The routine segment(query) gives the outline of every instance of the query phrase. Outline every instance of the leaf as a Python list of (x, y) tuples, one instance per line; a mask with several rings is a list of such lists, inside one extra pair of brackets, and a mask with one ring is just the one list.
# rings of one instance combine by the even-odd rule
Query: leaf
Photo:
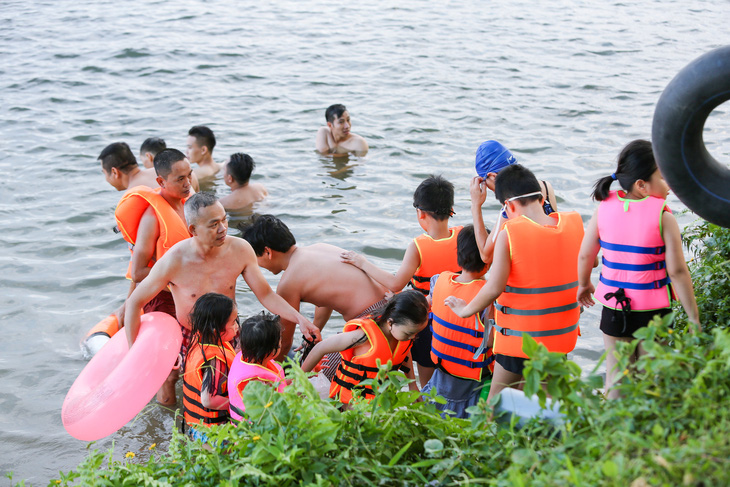
[(393, 467), (391, 466), (395, 465), (398, 461), (406, 452), (410, 447), (414, 441), (410, 441), (399, 450), (393, 458), (389, 461), (388, 466)]
[(602, 465), (602, 473), (608, 477), (616, 477), (619, 473), (617, 464), (611, 460), (606, 460)]

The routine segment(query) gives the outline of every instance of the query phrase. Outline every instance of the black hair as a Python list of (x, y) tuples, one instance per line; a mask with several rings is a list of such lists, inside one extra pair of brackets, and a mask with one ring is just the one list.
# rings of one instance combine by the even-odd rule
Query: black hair
[(348, 109), (344, 105), (340, 104), (333, 104), (326, 109), (325, 116), (327, 122), (333, 122), (335, 119), (340, 117)]
[(376, 310), (369, 316), (381, 327), (390, 319), (393, 320), (394, 325), (413, 324), (421, 324), (427, 320), (429, 307), (426, 298), (420, 291), (414, 290), (407, 290), (396, 294), (389, 299), (387, 303), (380, 308)]
[(453, 214), (454, 194), (454, 188), (453, 184), (441, 176), (431, 175), (419, 184), (413, 195), (413, 206), (432, 215), (432, 217), (438, 221), (446, 220)]
[(272, 215), (260, 215), (254, 219), (252, 224), (243, 230), (243, 237), (252, 247), (257, 256), (262, 256), (266, 247), (279, 252), (286, 252), (297, 243), (289, 228), (279, 219)]
[(237, 184), (244, 185), (248, 183), (253, 170), (255, 167), (255, 163), (249, 155), (244, 153), (233, 153), (230, 157), (227, 167), (228, 174), (232, 177)]
[(158, 153), (163, 150), (167, 148), (166, 143), (163, 138), (155, 137), (150, 137), (145, 140), (142, 144), (140, 148), (140, 154), (151, 153), (153, 157)]
[(241, 356), (244, 361), (262, 364), (266, 357), (277, 351), (280, 347), (281, 331), (281, 325), (279, 316), (264, 312), (260, 313), (247, 319), (241, 323), (240, 331)]
[[(232, 299), (224, 295), (216, 293), (206, 293), (197, 299), (189, 316), (190, 322), (192, 326), (193, 336), (190, 346), (191, 351), (195, 346), (212, 345), (218, 345), (221, 349), (224, 345), (222, 340), (222, 336), (229, 319), (235, 308), (235, 304)], [(205, 350), (203, 347), (203, 362), (204, 366), (209, 360), (205, 355)], [(223, 363), (226, 372), (227, 373), (228, 363)], [(211, 381), (209, 388), (213, 388), (213, 381)]]
[(172, 165), (186, 158), (185, 154), (178, 150), (173, 148), (167, 148), (156, 154), (153, 161), (156, 174), (164, 179), (166, 179), (172, 171)]
[(508, 199), (518, 196), (526, 195), (532, 193), (541, 193), (535, 195), (518, 199), (517, 201), (523, 204), (535, 201), (539, 201), (543, 198), (540, 185), (534, 174), (524, 166), (519, 164), (513, 164), (501, 170), (497, 175), (495, 182), (495, 194), (498, 201), (503, 204)]
[(200, 209), (214, 205), (218, 200), (213, 193), (199, 192), (201, 193), (196, 193), (186, 200), (184, 206), (184, 212), (187, 225), (194, 225)]
[(189, 130), (188, 135), (195, 137), (197, 144), (204, 146), (208, 148), (209, 152), (212, 152), (216, 144), (216, 139), (214, 134), (212, 130), (206, 126), (194, 126)]
[[(650, 141), (638, 139), (627, 144), (621, 151), (618, 157), (618, 163), (614, 174), (620, 185), (626, 192), (630, 191), (637, 180), (648, 181), (656, 170), (657, 166)], [(599, 179), (595, 182), (592, 196), (595, 201), (602, 201), (608, 198), (611, 184), (614, 179), (612, 174)]]
[(101, 161), (102, 167), (107, 173), (110, 173), (112, 168), (116, 168), (126, 174), (127, 173), (138, 166), (137, 160), (126, 142), (116, 142), (106, 146), (99, 155), (97, 159)]
[[(481, 258), (475, 235), (474, 226), (470, 224), (463, 227), (457, 237), (457, 263), (464, 271), (473, 272), (479, 272), (483, 270), (486, 265)], [(487, 228), (487, 234), (491, 233)]]

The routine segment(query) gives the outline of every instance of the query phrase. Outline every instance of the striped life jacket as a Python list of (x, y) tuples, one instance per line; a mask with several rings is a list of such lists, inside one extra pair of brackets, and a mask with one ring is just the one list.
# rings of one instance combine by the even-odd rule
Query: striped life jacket
[[(126, 192), (119, 202), (115, 210), (115, 218), (117, 222), (117, 226), (123, 237), (130, 245), (130, 251), (133, 251), (141, 218), (148, 207), (152, 207), (157, 217), (160, 234), (156, 244), (156, 251), (154, 256), (148, 264), (149, 268), (166, 253), (172, 246), (181, 241), (191, 237), (187, 224), (160, 194), (161, 188), (152, 189), (146, 186), (138, 186)], [(127, 273), (127, 278), (131, 280), (131, 260)]]
[(494, 359), (491, 347), (485, 346), (488, 335), (479, 313), (469, 318), (460, 318), (443, 301), (450, 295), (470, 302), (487, 282), (483, 279), (462, 283), (454, 280), (459, 275), (452, 272), (443, 272), (439, 276), (434, 287), (431, 311), (432, 342), (431, 359), (439, 368), (453, 376), (482, 382), (485, 368), (492, 372)]
[[(185, 360), (185, 371), (183, 377), (183, 413), (185, 421), (190, 424), (202, 424), (207, 425), (224, 423), (229, 421), (229, 415), (227, 410), (208, 409), (203, 406), (201, 400), (201, 392), (203, 377), (203, 367), (207, 367), (212, 358), (218, 360), (219, 364), (224, 364), (223, 368), (227, 375), (235, 355), (235, 351), (229, 343), (224, 343), (223, 348), (218, 345), (204, 344), (196, 344), (189, 352)], [(227, 395), (227, 380), (223, 380), (219, 395)], [(220, 377), (216, 370), (213, 379), (215, 383), (219, 383)], [(203, 353), (206, 355), (204, 360)]]
[(445, 271), (457, 272), (461, 270), (457, 260), (457, 237), (463, 226), (456, 226), (449, 229), (450, 233), (449, 237), (437, 240), (424, 233), (413, 240), (420, 256), (420, 263), (409, 284), (415, 289), (420, 291), (425, 295), (429, 294), (431, 277)]
[(557, 212), (549, 215), (557, 224), (543, 226), (524, 216), (506, 221), (504, 228), (507, 232), (511, 259), (511, 267), (505, 290), (497, 299), (495, 304), (496, 314), (494, 353), (515, 357), (528, 358), (522, 350), (522, 334), (527, 333), (552, 352), (568, 353), (574, 349), (579, 333), (578, 323), (580, 312), (576, 297), (576, 290), (578, 285), (577, 264), (578, 255), (584, 233), (582, 219), (577, 212)]
[(347, 332), (362, 329), (366, 336), (370, 345), (369, 349), (365, 354), (355, 355), (352, 348), (340, 352), (341, 358), (341, 363), (331, 384), (329, 397), (338, 399), (345, 404), (351, 402), (353, 389), (360, 389), (368, 400), (374, 396), (372, 388), (368, 386), (359, 386), (360, 382), (369, 379), (374, 379), (378, 374), (377, 359), (383, 364), (391, 362), (393, 369), (401, 368), (402, 364), (406, 361), (412, 344), (412, 340), (398, 342), (395, 351), (391, 351), (388, 340), (375, 321), (368, 319), (355, 319), (345, 324), (343, 332)]
[(271, 384), (275, 387), (277, 392), (282, 392), (286, 386), (286, 380), (284, 371), (280, 364), (272, 360), (263, 365), (243, 361), (240, 351), (235, 357), (232, 363), (228, 377), (229, 405), (229, 411), (231, 418), (240, 421), (243, 419), (242, 414), (245, 410), (245, 406), (243, 402), (243, 393), (246, 386), (253, 380)]
[(662, 214), (666, 211), (671, 212), (664, 199), (649, 196), (640, 200), (626, 199), (623, 191), (611, 191), (608, 198), (600, 203), (597, 214), (599, 240), (602, 250), (602, 268), (595, 294), (596, 299), (607, 307), (615, 309), (624, 309), (626, 305), (619, 302), (623, 295), (628, 298), (631, 310), (644, 311), (667, 308), (671, 306), (672, 293), (665, 260), (665, 244), (662, 236), (661, 225)]

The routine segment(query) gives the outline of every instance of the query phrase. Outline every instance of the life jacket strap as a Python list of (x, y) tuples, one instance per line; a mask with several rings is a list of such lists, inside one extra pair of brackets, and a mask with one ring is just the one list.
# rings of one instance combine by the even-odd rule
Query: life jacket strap
[(487, 368), (495, 359), (494, 355), (487, 357), (486, 360), (477, 362), (473, 361), (466, 360), (449, 355), (432, 348), (432, 353), (439, 358), (439, 366), (443, 369), (442, 361), (450, 362), (470, 368)]
[(414, 275), (413, 274), (412, 279), (417, 282), (422, 283), (430, 282), (430, 280), (432, 276), (420, 276)]
[(365, 386), (359, 386), (358, 384), (354, 384), (340, 379), (339, 377), (335, 376), (333, 381), (342, 387), (349, 390), (362, 390), (365, 395), (374, 396), (374, 392), (373, 392), (372, 388)]
[(363, 372), (377, 373), (380, 370), (376, 367), (371, 367), (349, 361), (343, 358), (340, 367), (341, 368), (344, 366)]
[(510, 293), (527, 295), (542, 294), (557, 292), (572, 289), (578, 287), (578, 281), (573, 282), (561, 285), (544, 287), (534, 288), (522, 288), (510, 286), (506, 286), (505, 291)]
[(444, 320), (436, 315), (431, 313), (432, 320), (444, 327), (448, 329), (469, 335), (478, 338), (482, 338), (484, 334), (483, 332), (470, 328), (460, 326), (456, 325)]
[(613, 262), (608, 260), (604, 257), (602, 257), (602, 262), (603, 266), (609, 268), (618, 270), (637, 271), (644, 271), (661, 270), (666, 268), (666, 262), (663, 260), (658, 262), (646, 264), (633, 264), (621, 263)]
[(637, 290), (647, 290), (660, 289), (668, 285), (671, 281), (668, 276), (659, 280), (647, 283), (636, 283), (619, 281), (608, 279), (601, 275), (599, 280), (606, 285), (621, 288)]
[(432, 331), (433, 340), (434, 339), (441, 343), (473, 353), (477, 350), (477, 347), (464, 343), (454, 340), (449, 339), (441, 335), (434, 331)]
[(525, 333), (534, 338), (543, 337), (563, 335), (573, 331), (578, 328), (578, 323), (565, 328), (549, 330), (532, 331), (508, 329), (495, 324), (495, 331), (505, 336), (510, 336), (521, 337)]
[(665, 246), (651, 247), (636, 246), (619, 244), (612, 243), (604, 241), (599, 238), (599, 243), (601, 247), (608, 250), (632, 253), (656, 255), (664, 254), (666, 249)]
[(495, 308), (503, 314), (522, 316), (539, 316), (563, 312), (578, 308), (579, 304), (576, 302), (560, 306), (540, 309), (520, 309), (507, 307), (495, 302)]

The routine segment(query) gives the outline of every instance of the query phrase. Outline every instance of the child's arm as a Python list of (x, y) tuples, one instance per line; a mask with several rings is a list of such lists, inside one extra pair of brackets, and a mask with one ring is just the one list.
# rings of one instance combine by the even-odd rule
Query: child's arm
[(578, 260), (578, 279), (579, 285), (577, 291), (577, 301), (583, 306), (591, 308), (595, 303), (591, 295), (596, 291), (591, 282), (591, 271), (595, 264), (600, 247), (597, 223), (597, 208), (586, 228), (579, 253)]
[(410, 353), (404, 362), (403, 362), (401, 366), (406, 368), (408, 372), (405, 372), (406, 377), (411, 380), (408, 386), (410, 391), (419, 391), (413, 367), (412, 357)]
[(218, 390), (218, 384), (214, 377), (220, 374), (214, 373), (218, 370), (219, 362), (217, 359), (212, 359), (203, 369), (203, 380), (201, 386), (201, 403), (206, 409), (227, 410), (229, 406), (229, 399), (227, 395), (221, 395), (217, 394)]
[(690, 274), (682, 250), (681, 237), (679, 227), (675, 218), (670, 212), (664, 212), (661, 219), (662, 229), (662, 236), (665, 242), (666, 248), (666, 252), (665, 257), (666, 261), (667, 271), (679, 299), (690, 321), (697, 326), (698, 331), (702, 330), (699, 314)]
[(306, 372), (310, 372), (314, 367), (326, 354), (330, 353), (344, 351), (368, 339), (362, 330), (355, 330), (349, 332), (341, 333), (326, 339), (316, 344), (302, 364), (301, 369)]
[(407, 248), (401, 264), (395, 275), (381, 269), (367, 260), (364, 256), (353, 251), (345, 251), (340, 254), (342, 262), (350, 264), (364, 271), (370, 277), (394, 293), (403, 289), (408, 283), (420, 264), (420, 256), (415, 244), (412, 240)]
[(475, 297), (467, 304), (464, 300), (451, 296), (447, 297), (443, 303), (448, 306), (459, 316), (463, 318), (469, 317), (483, 310), (492, 304), (497, 297), (504, 291), (511, 269), (511, 262), (509, 254), (509, 247), (506, 232), (501, 232), (495, 244), (494, 259), (491, 268), (490, 278)]
[(471, 209), (476, 241), (482, 261), (487, 264), (491, 264), (493, 257), (494, 245), (498, 232), (505, 221), (500, 214), (494, 227), (491, 236), (487, 233), (483, 218), (482, 210), (482, 206), (486, 200), (487, 193), (487, 189), (483, 178), (478, 176), (473, 178), (470, 187), (471, 205)]

